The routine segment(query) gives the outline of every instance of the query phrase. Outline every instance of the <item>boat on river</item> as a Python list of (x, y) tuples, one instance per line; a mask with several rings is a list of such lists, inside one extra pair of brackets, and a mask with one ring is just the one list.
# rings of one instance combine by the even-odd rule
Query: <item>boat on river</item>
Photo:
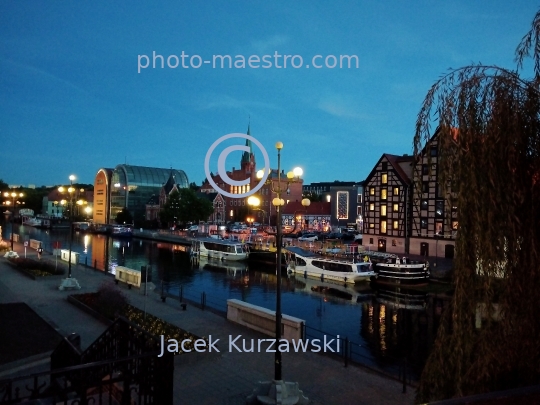
[(412, 260), (407, 257), (400, 258), (394, 255), (385, 260), (375, 264), (375, 272), (376, 274), (374, 280), (376, 283), (405, 285), (424, 285), (429, 283), (430, 273), (428, 263), (423, 261), (416, 261)]
[(286, 251), (290, 253), (287, 260), (287, 271), (297, 274), (303, 274), (308, 277), (312, 277), (324, 280), (330, 280), (340, 282), (353, 284), (369, 280), (376, 275), (372, 268), (372, 263), (368, 262), (358, 262), (326, 258), (312, 252), (296, 247), (287, 247)]
[(202, 257), (207, 257), (211, 259), (236, 261), (245, 260), (248, 258), (248, 248), (242, 243), (238, 241), (224, 240), (209, 238), (198, 238), (193, 241), (192, 248), (192, 252)]
[(42, 219), (34, 217), (23, 217), (22, 220), (22, 224), (28, 226), (36, 227), (38, 228), (42, 227)]
[(110, 229), (110, 234), (113, 238), (115, 237), (119, 238), (117, 237), (127, 238), (132, 237), (133, 233), (133, 229), (131, 227), (123, 226), (112, 226)]

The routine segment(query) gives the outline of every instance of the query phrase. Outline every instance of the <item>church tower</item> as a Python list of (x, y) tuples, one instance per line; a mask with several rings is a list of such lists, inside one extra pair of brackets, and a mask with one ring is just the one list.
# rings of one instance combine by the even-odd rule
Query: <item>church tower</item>
[[(251, 177), (251, 183), (253, 183), (255, 179), (256, 167), (255, 161), (255, 157), (253, 153), (252, 144), (251, 140), (247, 139), (245, 145), (249, 148), (249, 152), (245, 151), (242, 155), (241, 162), (241, 169), (246, 175), (246, 177)], [(248, 124), (247, 135), (250, 135), (250, 124)]]

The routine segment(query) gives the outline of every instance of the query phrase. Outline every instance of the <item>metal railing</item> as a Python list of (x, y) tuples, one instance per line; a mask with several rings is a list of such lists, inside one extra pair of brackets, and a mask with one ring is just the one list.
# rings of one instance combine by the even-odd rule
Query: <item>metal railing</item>
[[(417, 386), (419, 377), (418, 373), (419, 365), (409, 359), (405, 356), (401, 358), (393, 357), (389, 355), (384, 355), (383, 359), (377, 359), (367, 353), (368, 348), (357, 342), (352, 341), (347, 337), (341, 336), (311, 327), (304, 324), (303, 338), (308, 340), (319, 339), (322, 345), (326, 335), (326, 341), (333, 339), (337, 342), (331, 346), (335, 349), (339, 346), (339, 350), (332, 352), (322, 350), (318, 353), (340, 359), (346, 368), (351, 364), (361, 366), (382, 375), (399, 381), (403, 383), (403, 392), (406, 392), (407, 386)], [(164, 303), (167, 298), (180, 302), (180, 305), (187, 303), (203, 310), (207, 310), (222, 316), (226, 317), (227, 311), (227, 304), (220, 300), (214, 299), (208, 299), (208, 294), (204, 291), (197, 290), (192, 288), (186, 288), (181, 284), (178, 293), (174, 294), (165, 290), (165, 283), (162, 281), (160, 290), (161, 298)]]
[(312, 341), (317, 338), (321, 343), (334, 339), (340, 343), (332, 346), (336, 351), (320, 351), (321, 354), (327, 355), (339, 358), (343, 361), (345, 368), (351, 363), (356, 364), (382, 375), (399, 381), (403, 383), (403, 391), (405, 394), (407, 386), (417, 386), (418, 380), (418, 375), (415, 370), (415, 363), (410, 361), (407, 357), (397, 358), (387, 355), (384, 356), (384, 364), (381, 364), (381, 360), (367, 354), (362, 344), (349, 340), (349, 338), (333, 334), (314, 328), (308, 326), (304, 324), (304, 339)]

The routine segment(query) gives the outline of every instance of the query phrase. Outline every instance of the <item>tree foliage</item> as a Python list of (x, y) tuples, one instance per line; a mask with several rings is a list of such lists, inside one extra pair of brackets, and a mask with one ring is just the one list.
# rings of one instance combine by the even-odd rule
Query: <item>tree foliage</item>
[[(459, 223), (454, 264), (455, 294), (439, 328), (435, 344), (422, 375), (417, 398), (421, 402), (539, 383), (540, 374), (540, 302), (536, 297), (540, 284), (539, 246), (540, 240), (540, 11), (535, 17), (531, 28), (516, 50), (517, 70), (513, 71), (495, 66), (475, 65), (453, 70), (438, 80), (428, 93), (418, 117), (414, 142), (417, 155), (431, 138), (430, 125), (436, 119), (439, 129), (439, 183), (455, 193)], [(529, 56), (534, 58), (534, 77), (528, 81), (519, 75), (524, 59)], [(483, 319), (481, 328), (475, 327), (479, 316)]]
[(127, 224), (132, 224), (133, 220), (133, 218), (130, 212), (127, 207), (124, 207), (117, 215), (115, 219), (117, 224), (122, 224), (120, 225)]
[(189, 188), (183, 188), (178, 191), (173, 191), (169, 196), (160, 214), (161, 223), (169, 223), (174, 221), (174, 217), (179, 222), (185, 224), (189, 222), (193, 222), (206, 221), (213, 212), (213, 207), (211, 202), (207, 199), (198, 197), (195, 191)]

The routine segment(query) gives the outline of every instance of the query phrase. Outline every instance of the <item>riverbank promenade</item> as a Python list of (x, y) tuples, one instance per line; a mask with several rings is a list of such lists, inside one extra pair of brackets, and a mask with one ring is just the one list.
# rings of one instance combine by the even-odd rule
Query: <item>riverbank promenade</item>
[[(221, 353), (191, 353), (175, 357), (174, 390), (174, 404), (201, 404), (224, 405), (243, 404), (258, 382), (272, 380), (274, 372), (274, 353), (241, 353), (228, 350), (229, 336), (243, 335), (241, 339), (257, 339), (265, 336), (228, 321), (223, 317), (209, 311), (204, 311), (187, 303), (187, 310), (182, 310), (178, 301), (168, 299), (165, 303), (161, 301), (159, 293), (150, 292), (145, 296), (143, 290), (118, 286), (133, 305), (199, 336), (212, 336), (212, 340), (221, 339), (217, 346)], [(297, 382), (312, 404), (324, 405), (355, 404), (412, 404), (414, 400), (414, 388), (408, 387), (405, 394), (401, 383), (351, 364), (347, 367), (338, 359), (314, 353), (283, 353), (283, 376), (285, 380)], [(64, 337), (74, 332), (80, 335), (83, 349), (89, 346), (108, 327), (68, 302), (67, 297), (71, 294), (95, 292), (103, 282), (114, 284), (112, 277), (81, 265), (73, 265), (72, 270), (73, 277), (79, 281), (82, 290), (58, 291), (62, 276), (45, 277), (35, 281), (28, 278), (10, 266), (3, 256), (0, 260), (0, 304), (15, 303), (25, 303)], [(47, 370), (49, 366), (49, 351), (0, 365), (0, 379)], [(15, 243), (15, 251), (24, 258), (24, 249), (21, 243)], [(28, 248), (27, 257), (37, 258), (33, 250)], [(19, 330), (10, 330), (6, 333), (17, 336)], [(52, 256), (46, 255), (43, 260), (53, 260)]]

